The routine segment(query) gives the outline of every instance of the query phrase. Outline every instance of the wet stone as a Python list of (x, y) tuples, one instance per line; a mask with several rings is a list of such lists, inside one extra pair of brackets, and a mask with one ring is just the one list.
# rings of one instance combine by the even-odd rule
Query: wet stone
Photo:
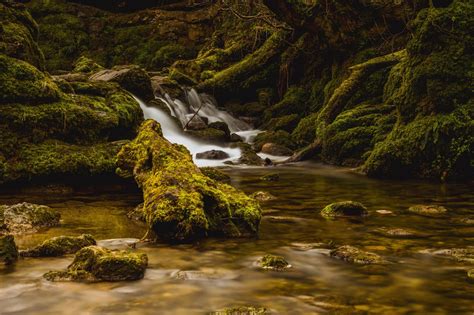
[(266, 181), (279, 181), (280, 179), (280, 175), (277, 173), (270, 173), (272, 174), (268, 174), (261, 177), (261, 180)]
[(197, 159), (218, 160), (221, 160), (226, 159), (230, 157), (229, 154), (223, 151), (219, 150), (209, 150), (211, 151), (207, 151), (195, 154)]
[(258, 191), (254, 193), (250, 196), (252, 197), (258, 201), (260, 202), (264, 202), (274, 200), (276, 199), (276, 197), (269, 193), (264, 191)]
[(383, 227), (374, 230), (375, 233), (382, 235), (386, 237), (397, 238), (403, 238), (407, 239), (412, 238), (425, 238), (431, 236), (428, 234), (423, 233), (413, 230), (409, 229), (397, 228), (387, 228)]
[(326, 218), (342, 217), (347, 216), (364, 216), (368, 214), (367, 208), (362, 204), (358, 202), (350, 201), (345, 201), (341, 202), (331, 203), (321, 210), (321, 215)]
[(281, 256), (271, 255), (266, 255), (262, 257), (257, 261), (258, 266), (262, 269), (268, 270), (281, 271), (291, 268), (293, 267), (287, 262), (285, 258)]
[(352, 246), (346, 245), (338, 247), (330, 252), (330, 256), (350, 263), (360, 265), (384, 264), (388, 263), (382, 257), (374, 253), (364, 251)]
[(447, 209), (445, 207), (437, 205), (415, 205), (408, 208), (408, 212), (422, 216), (435, 217), (441, 216), (447, 213)]

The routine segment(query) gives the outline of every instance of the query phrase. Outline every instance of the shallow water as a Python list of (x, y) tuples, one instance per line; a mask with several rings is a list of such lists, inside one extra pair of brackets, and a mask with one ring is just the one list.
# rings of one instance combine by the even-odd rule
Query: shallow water
[[(268, 168), (234, 168), (226, 170), (235, 185), (250, 193), (264, 189), (278, 198), (263, 204), (264, 213), (259, 239), (245, 240), (205, 240), (193, 245), (146, 244), (137, 250), (148, 253), (150, 265), (143, 280), (134, 282), (88, 284), (68, 283), (50, 283), (42, 279), (42, 274), (52, 269), (64, 269), (73, 258), (22, 259), (12, 268), (0, 270), (0, 314), (202, 314), (228, 306), (241, 305), (263, 306), (277, 314), (355, 314), (474, 314), (474, 284), (467, 280), (466, 271), (474, 265), (420, 253), (424, 249), (474, 246), (474, 226), (455, 223), (458, 218), (474, 217), (474, 192), (470, 184), (438, 184), (418, 182), (377, 181), (351, 173), (347, 170), (314, 164)], [(98, 239), (125, 238), (141, 238), (145, 227), (128, 220), (124, 215), (141, 201), (138, 192), (103, 192), (92, 189), (79, 189), (73, 192), (48, 194), (29, 192), (0, 195), (0, 204), (26, 201), (46, 204), (59, 210), (63, 216), (61, 226), (35, 235), (15, 238), (21, 248), (31, 246), (51, 236), (91, 233)], [(379, 254), (392, 263), (386, 266), (355, 266), (328, 257), (329, 246), (351, 244)], [(355, 199), (365, 204), (371, 213), (367, 218), (356, 220), (324, 220), (318, 211), (330, 202)], [(286, 272), (259, 271), (253, 263), (266, 252), (285, 256), (294, 267)], [(445, 205), (450, 212), (444, 218), (429, 218), (408, 214), (404, 211), (411, 205), (420, 203)], [(403, 227), (429, 234), (426, 238), (408, 239), (388, 238), (374, 232), (379, 227)], [(280, 173), (280, 181), (264, 182), (259, 177), (272, 172)], [(175, 278), (178, 270), (188, 271), (186, 280)], [(391, 210), (394, 215), (381, 215), (374, 212), (380, 209)]]

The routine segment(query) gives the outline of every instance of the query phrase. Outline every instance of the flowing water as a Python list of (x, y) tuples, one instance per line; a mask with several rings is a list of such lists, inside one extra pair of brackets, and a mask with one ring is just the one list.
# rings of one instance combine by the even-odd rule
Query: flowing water
[[(177, 143), (186, 146), (192, 155), (195, 163), (199, 166), (223, 166), (226, 161), (235, 161), (240, 157), (241, 153), (240, 149), (229, 144), (218, 144), (198, 139), (187, 134), (183, 131), (183, 127), (191, 120), (196, 112), (200, 117), (204, 117), (210, 123), (219, 121), (227, 124), (231, 133), (236, 133), (246, 142), (251, 142), (254, 137), (261, 131), (253, 128), (246, 123), (235, 118), (228, 113), (218, 109), (214, 100), (209, 96), (205, 94), (198, 94), (194, 89), (186, 90), (186, 103), (178, 99), (173, 99), (167, 94), (158, 97), (169, 109), (173, 117), (171, 117), (161, 108), (150, 106), (137, 98), (136, 99), (140, 104), (146, 119), (153, 119), (157, 121), (161, 124), (164, 137), (173, 143)], [(216, 160), (196, 159), (196, 154), (212, 150), (218, 150), (226, 152), (230, 157), (223, 160)], [(272, 157), (274, 160), (278, 157)]]
[[(342, 169), (309, 163), (269, 168), (229, 168), (224, 170), (232, 177), (233, 184), (249, 193), (260, 190), (271, 192), (277, 199), (263, 204), (264, 214), (258, 239), (234, 240), (211, 239), (188, 245), (144, 244), (137, 249), (149, 256), (149, 267), (143, 280), (131, 282), (86, 284), (76, 283), (49, 283), (41, 277), (48, 270), (65, 268), (73, 257), (34, 259), (22, 259), (15, 266), (0, 270), (0, 314), (202, 314), (228, 306), (245, 305), (264, 306), (276, 314), (443, 314), (474, 314), (474, 283), (467, 281), (466, 271), (474, 265), (420, 253), (425, 249), (464, 248), (474, 245), (474, 221), (461, 223), (460, 219), (474, 218), (474, 192), (469, 184), (437, 184), (412, 181), (381, 181), (369, 179)], [(77, 187), (71, 191), (53, 190), (46, 194), (43, 190), (4, 193), (0, 194), (0, 204), (27, 201), (50, 205), (62, 213), (61, 226), (30, 236), (16, 237), (21, 248), (34, 245), (46, 238), (56, 235), (90, 233), (98, 239), (139, 238), (144, 234), (144, 227), (127, 219), (125, 214), (141, 201), (140, 193), (129, 188), (103, 191), (103, 187)], [(381, 255), (392, 263), (384, 266), (356, 266), (328, 257), (328, 248), (332, 246), (349, 244)], [(358, 200), (370, 209), (370, 216), (359, 220), (326, 220), (319, 215), (320, 209), (329, 203), (342, 200)], [(266, 253), (283, 255), (294, 267), (286, 272), (260, 271), (253, 262)], [(409, 214), (405, 211), (411, 204), (442, 204), (450, 210), (444, 218), (430, 218)], [(375, 232), (380, 227), (410, 228), (426, 234), (424, 238), (408, 239), (389, 238)], [(278, 171), (281, 180), (273, 182), (261, 181), (260, 176)], [(377, 209), (391, 210), (393, 215), (378, 215)], [(187, 271), (185, 278), (176, 276), (178, 271)]]

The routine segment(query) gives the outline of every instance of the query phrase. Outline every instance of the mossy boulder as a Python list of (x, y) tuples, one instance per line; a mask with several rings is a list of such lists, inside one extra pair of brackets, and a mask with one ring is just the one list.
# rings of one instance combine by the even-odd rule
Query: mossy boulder
[(116, 66), (113, 68), (100, 71), (92, 75), (90, 78), (91, 81), (95, 81), (116, 82), (123, 88), (132, 93), (145, 100), (149, 100), (154, 99), (153, 88), (152, 90), (151, 80), (146, 71), (138, 66)]
[(249, 144), (245, 143), (239, 143), (239, 147), (241, 150), (241, 155), (239, 158), (238, 163), (247, 165), (260, 166), (264, 165), (264, 160), (259, 156), (257, 154), (253, 148)]
[(201, 167), (200, 170), (204, 175), (216, 181), (218, 181), (226, 183), (230, 183), (231, 179), (230, 176), (220, 170), (216, 168), (210, 167)]
[(148, 262), (146, 254), (127, 251), (113, 251), (96, 246), (91, 246), (80, 249), (76, 254), (73, 262), (68, 267), (66, 271), (50, 271), (43, 276), (50, 281), (84, 281), (88, 282), (103, 281), (123, 281), (138, 280), (143, 278)]
[(0, 53), (11, 57), (25, 61), (34, 66), (42, 70), (44, 69), (44, 57), (36, 42), (39, 32), (37, 23), (33, 19), (28, 11), (23, 5), (13, 1), (2, 1), (0, 4), (0, 20), (2, 21), (0, 33)]
[(17, 261), (18, 257), (18, 252), (14, 239), (15, 238), (11, 235), (0, 235), (0, 263), (7, 265), (9, 265)]
[(90, 234), (85, 234), (77, 237), (69, 236), (61, 236), (52, 238), (45, 241), (41, 244), (31, 249), (25, 250), (20, 252), (21, 257), (53, 257), (62, 256), (68, 254), (73, 254), (85, 247), (96, 245), (96, 241)]
[(263, 269), (270, 270), (280, 271), (291, 268), (292, 266), (288, 263), (284, 257), (280, 256), (272, 255), (268, 254), (259, 259), (257, 263), (258, 263), (259, 267)]
[(47, 206), (28, 203), (25, 202), (13, 205), (0, 205), (0, 232), (15, 234), (34, 233), (40, 229), (55, 226), (59, 224), (60, 216), (59, 212)]
[(358, 202), (350, 201), (345, 201), (341, 202), (331, 203), (321, 210), (321, 215), (326, 218), (330, 218), (350, 216), (364, 216), (368, 214), (367, 208), (362, 204)]
[(60, 90), (50, 77), (39, 70), (27, 62), (0, 54), (0, 105), (8, 103), (31, 103), (52, 102), (58, 100), (60, 96)]
[(284, 146), (278, 144), (272, 143), (267, 143), (262, 146), (261, 151), (263, 153), (276, 156), (291, 156), (293, 153), (293, 151)]
[(364, 251), (352, 246), (345, 245), (339, 247), (335, 249), (330, 252), (330, 256), (353, 264), (360, 265), (385, 264), (388, 262), (380, 256), (374, 253)]
[(209, 128), (208, 126), (208, 128), (197, 130), (186, 130), (186, 134), (187, 133), (197, 138), (209, 141), (225, 142), (229, 139), (229, 135), (224, 131), (219, 129), (213, 128)]
[(253, 145), (256, 151), (261, 151), (262, 147), (267, 143), (272, 143), (280, 145), (286, 147), (290, 149), (294, 149), (297, 147), (295, 143), (292, 139), (290, 134), (286, 131), (282, 130), (276, 131), (267, 131), (260, 133), (255, 137), (255, 141)]
[(270, 201), (275, 199), (277, 198), (268, 192), (262, 191), (258, 191), (254, 193), (250, 196), (252, 197), (257, 200), (257, 201), (262, 202)]
[(447, 210), (444, 206), (436, 205), (415, 205), (408, 208), (408, 212), (422, 216), (437, 217), (445, 215), (448, 211)]
[(133, 177), (142, 189), (144, 197), (144, 209), (149, 227), (161, 238), (167, 241), (176, 242), (190, 241), (209, 235), (220, 235), (230, 237), (252, 236), (257, 234), (261, 215), (261, 211), (257, 202), (240, 191), (226, 184), (215, 181), (206, 176), (193, 164), (191, 156), (184, 147), (172, 144), (162, 137), (161, 127), (156, 121), (148, 120), (142, 124), (136, 139), (129, 144), (123, 147), (118, 156), (118, 174), (127, 178)]

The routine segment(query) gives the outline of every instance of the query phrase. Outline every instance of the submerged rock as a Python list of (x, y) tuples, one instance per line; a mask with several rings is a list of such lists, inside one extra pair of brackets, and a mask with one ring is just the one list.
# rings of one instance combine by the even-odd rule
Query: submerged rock
[(261, 180), (266, 181), (279, 181), (280, 177), (281, 176), (277, 173), (270, 173), (272, 174), (268, 174), (261, 177)]
[(34, 248), (22, 251), (20, 251), (20, 255), (24, 257), (53, 257), (60, 256), (68, 254), (73, 254), (81, 249), (92, 245), (96, 245), (96, 242), (92, 235), (86, 234), (77, 237), (69, 236), (63, 236), (55, 237), (45, 241), (40, 245)]
[(472, 280), (474, 280), (474, 269), (472, 269), (468, 271), (467, 274), (468, 278)]
[(447, 209), (445, 207), (437, 205), (415, 205), (408, 208), (408, 212), (419, 215), (424, 216), (434, 217), (441, 216), (447, 213)]
[(199, 153), (196, 154), (196, 158), (199, 159), (218, 160), (222, 160), (226, 159), (230, 157), (229, 154), (223, 151), (219, 150), (209, 150), (211, 151), (207, 151)]
[(322, 217), (331, 218), (345, 216), (361, 216), (368, 215), (367, 208), (362, 204), (358, 202), (350, 201), (345, 201), (341, 202), (338, 202), (327, 205), (321, 212)]
[(258, 231), (261, 215), (261, 210), (257, 201), (249, 197), (242, 192), (226, 184), (215, 181), (204, 175), (192, 161), (192, 157), (183, 146), (175, 145), (163, 138), (160, 126), (156, 121), (148, 120), (140, 128), (138, 137), (128, 145), (124, 146), (118, 156), (118, 174), (129, 179), (132, 175), (143, 190), (144, 200), (144, 209), (149, 227), (154, 231), (156, 235), (164, 240), (172, 242), (181, 242), (190, 241), (210, 235), (218, 235), (231, 237), (254, 236)]
[(101, 281), (115, 281), (138, 280), (143, 278), (148, 262), (147, 254), (128, 252), (130, 251), (113, 251), (96, 246), (90, 246), (82, 249), (76, 253), (74, 260), (68, 267), (66, 271), (50, 271), (43, 276), (50, 281), (84, 281), (88, 282)]
[(273, 143), (266, 143), (262, 146), (261, 151), (263, 153), (268, 154), (276, 156), (291, 156), (293, 153), (293, 151), (282, 145), (277, 144)]
[(259, 267), (263, 269), (271, 270), (280, 271), (291, 268), (292, 266), (286, 261), (284, 257), (280, 256), (272, 255), (265, 255), (257, 261)]
[(14, 239), (15, 238), (11, 235), (0, 235), (0, 263), (7, 265), (11, 264), (17, 261), (18, 257), (18, 252)]
[(59, 224), (60, 216), (59, 212), (48, 207), (47, 206), (34, 204), (24, 202), (13, 205), (0, 205), (0, 232), (4, 231), (10, 234), (14, 234), (33, 233), (42, 228), (55, 226)]
[(375, 232), (382, 235), (386, 237), (397, 238), (403, 238), (407, 239), (412, 238), (425, 238), (431, 236), (428, 234), (422, 233), (414, 230), (399, 228), (386, 228), (382, 227), (382, 228), (375, 229), (374, 232)]
[(203, 174), (212, 179), (218, 181), (226, 183), (230, 183), (231, 179), (229, 175), (228, 175), (216, 168), (210, 167), (201, 167), (200, 169)]
[(429, 254), (453, 259), (462, 262), (474, 263), (474, 247), (470, 247), (466, 248), (462, 248), (440, 249), (429, 249), (421, 251), (421, 253), (425, 254)]
[(220, 310), (210, 313), (212, 315), (264, 315), (269, 314), (266, 308), (261, 307), (245, 306), (240, 306), (236, 307), (231, 307)]
[(269, 193), (264, 191), (259, 191), (254, 193), (250, 196), (252, 197), (257, 200), (257, 201), (262, 202), (268, 201), (276, 199), (276, 197)]
[(352, 246), (345, 245), (339, 247), (335, 249), (330, 252), (330, 256), (353, 264), (363, 265), (378, 264), (385, 264), (388, 262), (380, 256), (374, 253), (364, 251)]

